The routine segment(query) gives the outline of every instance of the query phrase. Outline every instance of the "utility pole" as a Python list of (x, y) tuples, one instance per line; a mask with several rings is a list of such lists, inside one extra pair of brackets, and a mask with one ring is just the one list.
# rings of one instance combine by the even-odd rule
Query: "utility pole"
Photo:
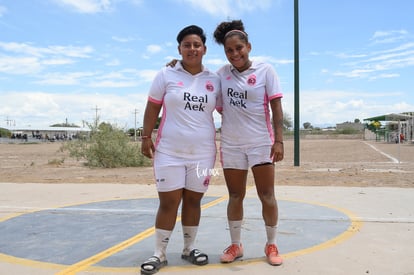
[(97, 131), (98, 125), (98, 111), (101, 109), (97, 107), (97, 106), (96, 104), (95, 108), (94, 108), (91, 110), (95, 110), (95, 128)]
[(137, 141), (137, 128), (136, 130), (137, 126), (136, 127), (137, 116), (138, 110), (136, 109), (135, 108), (133, 114), (134, 112), (134, 141)]
[(294, 166), (300, 166), (300, 112), (299, 101), (300, 95), (299, 97), (300, 90), (299, 83), (300, 85), (299, 76), (299, 0), (295, 0), (294, 3), (294, 114), (295, 112), (294, 119)]
[(5, 119), (7, 126), (11, 126), (12, 125), (12, 121), (13, 120), (9, 119), (9, 117), (6, 117), (6, 121)]

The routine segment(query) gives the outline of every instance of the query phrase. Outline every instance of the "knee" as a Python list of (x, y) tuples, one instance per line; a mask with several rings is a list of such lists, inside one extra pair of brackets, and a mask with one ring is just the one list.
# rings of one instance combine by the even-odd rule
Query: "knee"
[(179, 199), (178, 201), (173, 199), (167, 200), (163, 199), (165, 200), (161, 200), (159, 205), (159, 209), (164, 212), (174, 211), (178, 209), (180, 203)]
[(189, 207), (192, 208), (200, 208), (201, 206), (201, 200), (197, 198), (187, 198), (183, 200), (183, 206)]
[(203, 196), (203, 194), (196, 193), (192, 192), (185, 192), (183, 198), (183, 206), (191, 208), (200, 208), (201, 206), (201, 200)]
[(229, 195), (229, 200), (233, 202), (239, 202), (239, 203), (243, 202), (245, 195), (244, 193), (232, 192), (230, 192)]
[(275, 206), (276, 204), (276, 200), (275, 196), (273, 192), (264, 192), (259, 194), (259, 197), (263, 205), (271, 206)]

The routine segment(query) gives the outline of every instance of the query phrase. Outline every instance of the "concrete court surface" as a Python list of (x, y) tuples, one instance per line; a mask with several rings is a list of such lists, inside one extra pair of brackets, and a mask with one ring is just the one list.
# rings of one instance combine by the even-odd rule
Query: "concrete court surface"
[[(261, 230), (260, 209), (254, 187), (249, 189), (246, 198), (246, 215), (247, 228), (241, 233), (245, 249), (245, 256), (242, 261), (224, 265), (218, 262), (218, 257), (229, 241), (228, 232), (223, 225), (225, 221), (226, 186), (210, 186), (206, 196), (217, 202), (213, 213), (208, 212), (214, 207), (203, 209), (199, 239), (211, 238), (211, 241), (198, 242), (198, 247), (210, 255), (210, 264), (202, 267), (184, 264), (178, 258), (182, 240), (179, 236), (170, 241), (168, 259), (170, 264), (157, 274), (289, 274), (395, 274), (414, 275), (414, 188), (347, 187), (332, 187), (276, 186), (280, 209), (280, 222), (278, 238), (285, 261), (281, 267), (272, 267), (264, 261), (261, 241), (256, 246), (257, 238), (253, 231)], [(1, 183), (0, 202), (0, 227), (17, 218), (52, 209), (59, 209), (63, 207), (115, 201), (150, 199), (157, 200), (154, 185), (96, 184), (25, 184)], [(38, 256), (16, 257), (0, 253), (0, 274), (22, 275), (75, 274), (139, 274), (139, 260), (134, 266), (116, 267), (117, 261), (122, 261), (122, 253), (134, 246), (123, 242), (88, 258), (83, 256), (73, 264), (65, 265), (29, 260)], [(313, 245), (292, 243), (293, 249), (286, 240), (293, 233), (306, 240), (316, 235), (330, 235), (330, 225), (326, 222), (330, 220), (334, 226), (348, 221), (343, 231), (333, 234)], [(60, 246), (64, 244), (65, 240), (60, 243), (48, 245), (56, 250), (48, 252), (58, 254)], [(206, 223), (213, 215), (222, 221), (218, 224)], [(148, 253), (152, 253), (152, 240), (141, 257), (146, 258)], [(51, 215), (46, 222), (53, 223), (57, 216)], [(322, 216), (318, 217), (319, 210), (328, 211)], [(310, 208), (316, 215), (305, 211)], [(151, 204), (148, 211), (155, 211)], [(154, 225), (152, 219), (147, 227)], [(176, 226), (175, 231), (179, 231), (181, 226)], [(66, 225), (70, 233), (71, 224)], [(9, 244), (13, 250), (13, 241)], [(105, 264), (112, 257), (113, 261)], [(1, 242), (8, 244), (7, 239)], [(146, 237), (144, 231), (142, 237)]]

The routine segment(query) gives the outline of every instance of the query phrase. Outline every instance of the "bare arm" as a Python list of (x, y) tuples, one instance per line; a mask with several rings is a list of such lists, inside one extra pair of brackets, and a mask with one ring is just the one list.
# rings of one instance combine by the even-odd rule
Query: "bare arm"
[(277, 98), (270, 101), (270, 105), (272, 110), (273, 125), (274, 133), (274, 139), (275, 137), (274, 143), (272, 147), (271, 154), (271, 158), (273, 155), (273, 161), (276, 162), (283, 160), (284, 156), (283, 132), (283, 114), (281, 102), (281, 98)]
[(161, 109), (162, 105), (154, 103), (148, 100), (144, 115), (143, 130), (142, 140), (141, 151), (143, 155), (149, 158), (153, 158), (153, 152), (155, 151), (155, 147), (152, 140), (151, 136)]

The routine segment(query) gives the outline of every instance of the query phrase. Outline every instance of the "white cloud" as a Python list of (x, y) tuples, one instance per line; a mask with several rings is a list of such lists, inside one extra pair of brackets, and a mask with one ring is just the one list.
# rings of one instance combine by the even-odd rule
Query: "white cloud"
[(162, 47), (158, 45), (154, 45), (154, 44), (152, 45), (148, 45), (146, 48), (147, 52), (150, 54), (155, 54), (161, 51), (162, 51)]
[(111, 10), (111, 1), (109, 0), (53, 0), (57, 3), (71, 8), (77, 12), (82, 13), (97, 13)]
[(29, 55), (31, 56), (42, 57), (52, 55), (57, 55), (62, 56), (82, 58), (88, 58), (92, 52), (94, 52), (93, 48), (89, 46), (80, 47), (72, 46), (73, 45), (66, 46), (54, 45), (46, 47), (35, 47), (29, 44), (25, 43), (18, 43), (12, 42), (8, 43), (4, 42), (0, 42), (0, 49), (2, 49), (6, 52)]
[(385, 74), (381, 74), (374, 76), (370, 77), (369, 80), (374, 80), (384, 78), (395, 78), (400, 76), (400, 74), (396, 73), (388, 73), (390, 74), (383, 73)]
[(96, 73), (88, 72), (74, 72), (70, 73), (51, 73), (45, 74), (40, 76), (41, 80), (36, 81), (33, 83), (44, 85), (74, 85), (81, 84), (82, 80), (85, 79), (92, 77), (96, 75)]
[[(0, 68), (0, 72), (11, 74), (36, 74), (45, 70), (49, 66), (58, 66), (71, 64), (75, 63), (77, 58), (85, 59), (90, 57), (90, 54), (94, 52), (93, 48), (89, 46), (79, 47), (70, 45), (66, 46), (54, 45), (46, 47), (36, 47), (27, 43), (21, 43), (9, 42), (11, 43), (0, 42)], [(4, 53), (1, 53), (2, 49)]]
[(6, 14), (8, 10), (7, 9), (6, 7), (2, 6), (0, 6), (0, 17), (1, 17), (5, 14)]
[(392, 30), (390, 31), (376, 31), (374, 34), (372, 39), (380, 38), (390, 36), (397, 34), (401, 35), (405, 35), (409, 33), (405, 30)]
[(159, 72), (156, 70), (142, 70), (137, 73), (141, 80), (145, 82), (152, 82), (155, 77), (155, 75)]
[(132, 41), (136, 40), (135, 39), (131, 37), (122, 37), (112, 36), (112, 38), (113, 40), (118, 42), (125, 43)]
[(273, 64), (280, 65), (293, 64), (294, 62), (294, 60), (292, 59), (278, 59), (271, 56), (251, 56), (250, 58), (253, 60), (260, 61)]
[(9, 57), (5, 56), (7, 57), (0, 57), (0, 72), (4, 73), (13, 74), (23, 75), (26, 74), (32, 74), (40, 72), (42, 70), (42, 66), (38, 58), (34, 57)]
[(355, 69), (353, 70), (344, 72), (342, 71), (338, 71), (333, 73), (333, 75), (338, 77), (355, 78), (365, 78), (369, 76), (369, 73), (376, 71), (372, 69)]
[[(322, 90), (300, 90), (300, 127), (305, 122), (310, 122), (313, 126), (324, 125), (333, 125), (348, 121), (353, 121), (357, 118), (362, 121), (365, 118), (381, 114), (388, 113), (402, 112), (414, 109), (414, 104), (408, 104), (401, 100), (401, 93), (397, 92), (391, 93), (387, 92), (367, 93), (360, 91)], [(294, 109), (294, 95), (291, 93), (285, 93), (282, 102), (283, 106), (283, 110), (289, 114), (293, 119)]]
[(87, 85), (90, 87), (99, 88), (118, 88), (135, 87), (139, 85), (139, 82), (135, 81), (118, 81), (108, 80), (105, 80), (101, 81), (93, 81)]
[[(107, 94), (79, 93), (66, 93), (58, 94), (35, 91), (17, 92), (10, 91), (0, 93), (0, 102), (9, 102), (5, 107), (0, 109), (0, 117), (5, 117), (16, 122), (16, 127), (22, 127), (30, 125), (39, 127), (64, 122), (67, 118), (69, 123), (74, 123), (82, 127), (82, 121), (94, 122), (95, 116), (95, 107), (99, 108), (98, 115), (102, 121), (114, 123), (121, 127), (128, 126), (133, 128), (134, 122), (134, 117), (133, 110), (138, 109), (137, 122), (137, 126), (141, 126), (142, 124), (144, 110), (147, 98), (146, 94), (135, 93), (130, 95)], [(0, 127), (7, 126), (5, 120), (0, 120)]]
[(336, 54), (335, 56), (342, 59), (357, 58), (362, 58), (367, 56), (367, 54), (352, 54), (342, 53), (338, 53), (340, 54)]
[(90, 57), (90, 54), (94, 52), (93, 48), (89, 46), (78, 47), (69, 45), (70, 46), (49, 46), (50, 52), (50, 54), (67, 56), (72, 57), (82, 58), (86, 58)]
[(121, 63), (119, 59), (115, 58), (116, 59), (113, 59), (107, 62), (106, 65), (109, 66), (119, 66)]
[(193, 8), (198, 10), (203, 11), (213, 16), (220, 17), (226, 16), (235, 17), (245, 13), (249, 13), (258, 10), (266, 10), (274, 3), (270, 0), (206, 0), (202, 1), (194, 0), (176, 0), (181, 3), (186, 3), (190, 4)]
[(57, 58), (53, 59), (48, 59), (41, 62), (42, 64), (47, 65), (63, 65), (70, 64), (74, 63), (74, 60), (65, 58)]
[[(346, 53), (334, 54), (337, 58), (352, 60), (341, 65), (350, 69), (346, 70), (336, 70), (332, 75), (337, 77), (354, 78), (366, 78), (373, 80), (383, 78), (399, 77), (401, 75), (395, 71), (398, 70), (414, 66), (414, 42), (409, 42), (393, 47), (366, 53), (348, 54)], [(375, 37), (381, 37), (391, 35), (388, 33), (377, 33)], [(331, 69), (330, 71), (335, 71)]]
[(382, 44), (387, 43), (393, 43), (398, 41), (403, 40), (407, 37), (408, 33), (406, 30), (393, 30), (389, 31), (376, 31), (371, 39), (374, 43)]

